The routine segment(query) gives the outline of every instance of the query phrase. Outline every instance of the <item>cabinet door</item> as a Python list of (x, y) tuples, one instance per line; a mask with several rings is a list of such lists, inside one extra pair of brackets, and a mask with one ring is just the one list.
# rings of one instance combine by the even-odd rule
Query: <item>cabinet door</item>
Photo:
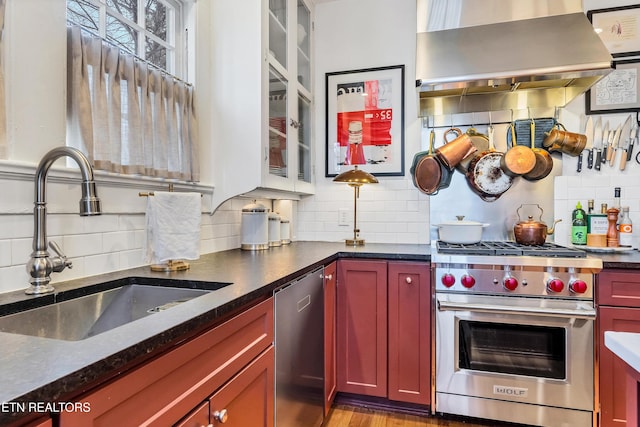
[(632, 332), (640, 333), (640, 309), (615, 307), (600, 307), (598, 312), (599, 324), (598, 328), (600, 361), (599, 365), (600, 397), (600, 427), (622, 427), (627, 426), (626, 419), (626, 388), (625, 384), (627, 373), (625, 364), (610, 351), (604, 344), (604, 331)]
[(274, 349), (271, 347), (228, 382), (209, 399), (210, 406), (211, 426), (218, 426), (223, 424), (230, 427), (274, 427)]
[(636, 270), (605, 270), (598, 275), (597, 294), (597, 305), (635, 307), (640, 308), (640, 286), (637, 285), (640, 280), (640, 273)]
[(204, 402), (190, 413), (190, 414), (181, 421), (174, 426), (176, 427), (202, 427), (210, 425), (209, 418), (209, 401)]
[(338, 265), (337, 306), (338, 353), (337, 362), (338, 391), (373, 396), (386, 397), (387, 393), (387, 263), (383, 261), (361, 260), (339, 260)]
[(324, 354), (325, 358), (324, 369), (324, 391), (325, 395), (324, 404), (324, 411), (326, 417), (335, 397), (337, 384), (336, 369), (336, 285), (337, 281), (336, 270), (336, 262), (334, 262), (325, 267), (324, 290)]
[(390, 262), (388, 266), (388, 297), (389, 301), (388, 312), (388, 399), (426, 405), (430, 403), (430, 374), (431, 370), (430, 343), (431, 318), (430, 307), (431, 300), (430, 283), (430, 267), (428, 263)]

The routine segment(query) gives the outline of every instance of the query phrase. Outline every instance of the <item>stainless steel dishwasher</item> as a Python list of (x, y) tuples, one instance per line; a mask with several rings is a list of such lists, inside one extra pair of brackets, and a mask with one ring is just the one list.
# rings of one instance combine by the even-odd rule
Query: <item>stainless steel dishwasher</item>
[(289, 283), (276, 291), (275, 300), (276, 407), (275, 409), (276, 427), (320, 426), (323, 422), (324, 380), (324, 355), (323, 332), (324, 315), (323, 294), (323, 276), (324, 268), (320, 268), (295, 281)]

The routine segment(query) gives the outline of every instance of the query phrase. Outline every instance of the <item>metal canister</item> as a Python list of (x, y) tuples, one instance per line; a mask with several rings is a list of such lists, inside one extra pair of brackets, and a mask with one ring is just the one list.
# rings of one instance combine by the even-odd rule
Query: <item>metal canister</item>
[(269, 247), (274, 247), (281, 246), (280, 227), (281, 227), (280, 223), (281, 219), (279, 214), (274, 212), (270, 212), (268, 216), (268, 241)]
[(242, 207), (241, 230), (241, 250), (261, 250), (268, 249), (269, 245), (268, 238), (268, 230), (267, 209), (262, 205), (255, 202)]
[(281, 217), (280, 222), (280, 235), (281, 241), (283, 245), (286, 245), (291, 243), (291, 232), (290, 223), (289, 219), (285, 218), (286, 217)]

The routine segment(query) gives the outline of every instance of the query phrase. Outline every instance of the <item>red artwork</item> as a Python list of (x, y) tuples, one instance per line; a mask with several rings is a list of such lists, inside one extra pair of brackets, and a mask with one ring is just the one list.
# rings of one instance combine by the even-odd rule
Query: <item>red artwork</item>
[(365, 146), (386, 146), (391, 145), (391, 125), (393, 117), (393, 110), (391, 106), (391, 80), (372, 80), (368, 81), (338, 85), (337, 110), (337, 139), (341, 147), (347, 147), (345, 158), (345, 164), (366, 164)]

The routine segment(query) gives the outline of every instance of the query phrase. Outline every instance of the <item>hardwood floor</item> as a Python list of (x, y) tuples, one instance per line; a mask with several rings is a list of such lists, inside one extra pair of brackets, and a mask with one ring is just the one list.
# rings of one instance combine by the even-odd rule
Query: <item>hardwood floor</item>
[(493, 424), (478, 424), (470, 422), (446, 419), (435, 417), (410, 415), (399, 413), (391, 413), (383, 411), (366, 408), (350, 406), (339, 404), (332, 408), (328, 418), (324, 424), (324, 427), (426, 427), (441, 426), (452, 427), (486, 427)]

